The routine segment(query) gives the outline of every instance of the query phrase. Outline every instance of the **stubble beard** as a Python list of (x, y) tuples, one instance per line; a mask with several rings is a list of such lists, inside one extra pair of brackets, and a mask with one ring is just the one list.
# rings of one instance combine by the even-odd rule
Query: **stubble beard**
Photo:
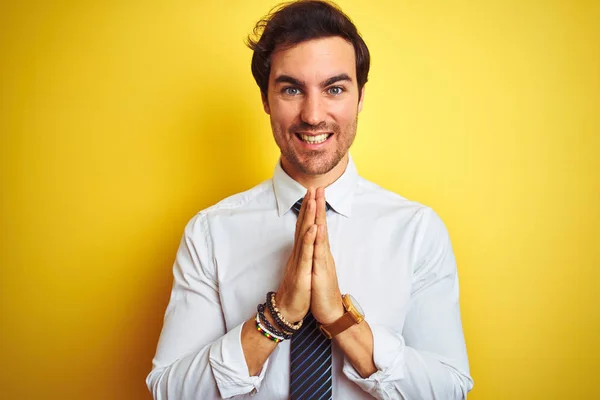
[[(333, 132), (337, 145), (335, 150), (329, 157), (326, 150), (316, 150), (304, 152), (302, 161), (297, 152), (293, 150), (291, 142), (296, 139), (294, 132), (298, 130), (296, 125), (291, 126), (286, 134), (287, 140), (283, 137), (280, 128), (273, 127), (273, 131), (277, 144), (280, 149), (282, 158), (286, 160), (293, 169), (307, 175), (322, 175), (327, 173), (337, 166), (347, 153), (355, 138), (357, 126), (357, 115), (353, 122), (347, 126), (343, 133), (340, 127), (336, 124), (327, 125), (327, 129), (320, 129)], [(280, 140), (284, 141), (281, 144)]]

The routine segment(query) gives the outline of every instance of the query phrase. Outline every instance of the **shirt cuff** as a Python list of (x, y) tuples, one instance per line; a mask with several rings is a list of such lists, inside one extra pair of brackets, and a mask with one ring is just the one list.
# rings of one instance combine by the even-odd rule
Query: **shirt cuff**
[(249, 394), (253, 394), (259, 391), (262, 382), (268, 365), (268, 358), (258, 376), (250, 376), (248, 368), (242, 347), (241, 338), (241, 333), (244, 322), (228, 332), (218, 340), (211, 345), (209, 356), (209, 361), (218, 387), (222, 398), (229, 398), (238, 395)]
[(367, 378), (362, 378), (347, 358), (344, 358), (343, 372), (349, 379), (360, 387), (366, 392), (379, 399), (392, 399), (391, 395), (385, 390), (385, 382), (400, 380), (404, 378), (404, 355), (405, 343), (402, 335), (387, 328), (382, 326), (371, 326), (374, 342), (373, 358), (377, 371)]

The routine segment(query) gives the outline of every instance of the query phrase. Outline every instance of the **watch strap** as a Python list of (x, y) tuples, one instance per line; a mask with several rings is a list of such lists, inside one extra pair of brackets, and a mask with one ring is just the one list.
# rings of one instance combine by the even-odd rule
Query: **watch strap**
[(358, 323), (354, 318), (350, 312), (346, 311), (339, 319), (332, 323), (327, 325), (318, 325), (321, 331), (327, 338), (331, 339), (345, 330)]

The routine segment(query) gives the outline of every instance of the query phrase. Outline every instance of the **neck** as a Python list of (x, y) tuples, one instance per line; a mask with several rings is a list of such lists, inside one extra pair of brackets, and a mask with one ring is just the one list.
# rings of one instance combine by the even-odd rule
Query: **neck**
[(281, 166), (286, 173), (293, 179), (307, 189), (311, 187), (316, 188), (320, 187), (324, 188), (335, 182), (338, 178), (342, 176), (349, 162), (349, 157), (347, 153), (334, 168), (325, 174), (317, 175), (311, 175), (303, 174), (293, 170), (287, 166), (282, 158)]

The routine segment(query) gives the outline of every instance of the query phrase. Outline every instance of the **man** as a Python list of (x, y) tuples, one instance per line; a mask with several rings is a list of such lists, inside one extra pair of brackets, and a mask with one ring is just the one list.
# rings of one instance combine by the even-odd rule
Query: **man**
[(249, 42), (254, 52), (251, 69), (261, 91), (264, 110), (270, 117), (273, 135), (282, 154), (272, 179), (200, 212), (188, 223), (174, 264), (174, 284), (148, 385), (155, 399), (209, 399), (252, 396), (256, 399), (362, 399), (463, 399), (472, 387), (459, 312), (457, 270), (444, 223), (430, 209), (389, 192), (359, 177), (348, 152), (356, 133), (357, 115), (362, 108), (369, 66), (369, 51), (350, 20), (335, 6), (321, 1), (300, 1), (282, 6), (256, 27), (264, 30), (259, 40)]

